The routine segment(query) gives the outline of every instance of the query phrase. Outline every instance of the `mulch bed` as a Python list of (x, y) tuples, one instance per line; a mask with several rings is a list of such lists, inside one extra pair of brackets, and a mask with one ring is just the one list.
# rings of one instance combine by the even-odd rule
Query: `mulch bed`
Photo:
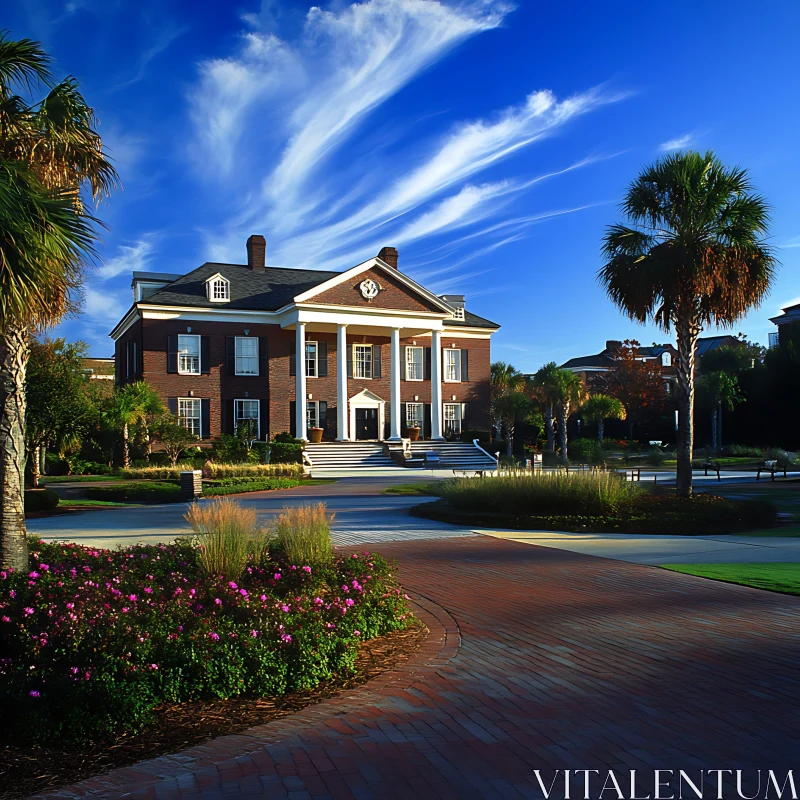
[(364, 643), (357, 659), (355, 674), (327, 682), (311, 690), (269, 699), (238, 698), (189, 703), (159, 708), (153, 725), (135, 736), (122, 736), (113, 743), (88, 745), (78, 750), (64, 750), (53, 748), (8, 746), (0, 748), (0, 798), (18, 798), (66, 785), (109, 771), (163, 755), (178, 752), (213, 738), (242, 731), (293, 713), (352, 689), (404, 663), (421, 647), (429, 632), (424, 624), (417, 622), (407, 628)]

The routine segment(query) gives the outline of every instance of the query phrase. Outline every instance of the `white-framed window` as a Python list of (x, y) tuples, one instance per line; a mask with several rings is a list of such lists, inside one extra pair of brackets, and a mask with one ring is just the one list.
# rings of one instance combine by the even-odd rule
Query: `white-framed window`
[(406, 403), (406, 427), (423, 429), (423, 421), (424, 407), (423, 403)]
[(207, 294), (209, 301), (219, 303), (230, 301), (230, 285), (228, 280), (221, 275), (216, 275), (207, 281)]
[(461, 403), (444, 403), (444, 432), (446, 436), (455, 435), (460, 435), (461, 431), (462, 411)]
[(238, 399), (234, 401), (234, 428), (236, 432), (242, 424), (247, 424), (251, 426), (250, 430), (255, 434), (254, 439), (260, 439), (260, 401), (256, 399)]
[(185, 374), (199, 375), (201, 370), (200, 361), (201, 339), (200, 335), (186, 335), (182, 334), (178, 336), (178, 373)]
[(663, 367), (669, 367), (672, 365), (672, 361), (671, 352), (666, 351), (661, 354), (661, 362)]
[(307, 401), (306, 412), (306, 422), (308, 430), (315, 427), (319, 427), (319, 405), (318, 401)]
[(353, 378), (372, 378), (373, 374), (373, 369), (372, 358), (373, 352), (372, 345), (368, 344), (355, 344), (353, 347)]
[(259, 375), (259, 343), (257, 337), (235, 337), (235, 375)]
[(461, 349), (444, 349), (444, 378), (445, 382), (461, 382)]
[(319, 350), (317, 341), (306, 341), (305, 348), (306, 377), (318, 377), (318, 352)]
[(178, 398), (178, 415), (180, 423), (191, 433), (197, 436), (198, 438), (202, 436), (201, 406), (201, 400), (197, 398)]
[(424, 377), (424, 351), (423, 347), (411, 346), (406, 346), (406, 380), (411, 381), (422, 381)]
[(453, 318), (457, 320), (465, 320), (464, 307), (455, 307), (453, 313)]

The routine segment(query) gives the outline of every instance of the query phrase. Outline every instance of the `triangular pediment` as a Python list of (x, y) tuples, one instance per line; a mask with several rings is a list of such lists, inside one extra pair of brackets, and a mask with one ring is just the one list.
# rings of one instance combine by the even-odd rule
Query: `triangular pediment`
[(350, 403), (366, 402), (379, 403), (385, 403), (386, 401), (381, 397), (366, 389), (362, 390), (350, 398)]
[(293, 302), (363, 308), (392, 309), (440, 314), (449, 317), (453, 310), (447, 303), (406, 275), (376, 257), (335, 276), (296, 296)]

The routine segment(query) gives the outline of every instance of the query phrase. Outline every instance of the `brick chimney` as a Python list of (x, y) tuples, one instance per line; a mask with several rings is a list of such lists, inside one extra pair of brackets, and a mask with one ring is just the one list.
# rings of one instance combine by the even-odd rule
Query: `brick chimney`
[(398, 269), (398, 258), (399, 258), (397, 249), (393, 247), (383, 247), (378, 254), (378, 258), (394, 269)]
[(247, 248), (247, 256), (248, 266), (255, 272), (265, 272), (266, 241), (263, 235), (251, 235), (247, 240), (246, 246)]

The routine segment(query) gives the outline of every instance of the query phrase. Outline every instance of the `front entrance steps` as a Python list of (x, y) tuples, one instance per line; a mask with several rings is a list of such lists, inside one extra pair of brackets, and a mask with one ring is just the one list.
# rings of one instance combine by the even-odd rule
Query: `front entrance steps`
[[(307, 443), (305, 450), (312, 463), (312, 470), (340, 470), (403, 469), (387, 452), (390, 447), (400, 446), (400, 444), (365, 441), (325, 442), (317, 444)], [(414, 466), (424, 466), (424, 452), (436, 452), (439, 456), (439, 461), (436, 465), (436, 469), (470, 471), (496, 469), (496, 461), (470, 442), (441, 442), (419, 441), (410, 443), (410, 448), (415, 462)]]

